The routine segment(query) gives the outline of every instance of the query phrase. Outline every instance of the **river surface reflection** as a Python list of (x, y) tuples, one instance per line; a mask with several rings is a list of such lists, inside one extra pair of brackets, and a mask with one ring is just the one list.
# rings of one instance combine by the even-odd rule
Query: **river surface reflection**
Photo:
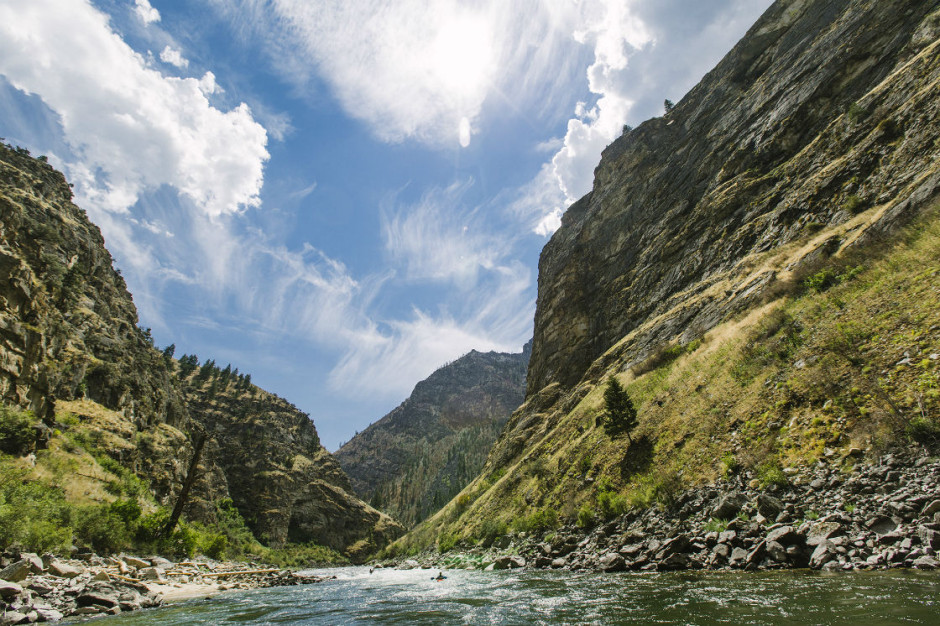
[(188, 601), (156, 609), (93, 620), (99, 625), (232, 624), (624, 624), (661, 625), (816, 625), (881, 626), (895, 624), (940, 625), (940, 573), (909, 571), (825, 573), (806, 572), (712, 572), (599, 574), (536, 570), (492, 572), (448, 570), (444, 582), (431, 580), (437, 570), (376, 570), (371, 576), (365, 567), (317, 571), (338, 578), (314, 585), (226, 593), (213, 598)]

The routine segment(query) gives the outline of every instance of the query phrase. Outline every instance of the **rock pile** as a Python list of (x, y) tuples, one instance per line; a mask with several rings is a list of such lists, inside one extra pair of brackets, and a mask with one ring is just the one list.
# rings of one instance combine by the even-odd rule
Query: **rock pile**
[(503, 564), (513, 554), (513, 567), (524, 565), (540, 568), (607, 571), (662, 571), (692, 569), (761, 569), (806, 568), (832, 570), (903, 568), (940, 569), (940, 460), (915, 450), (902, 450), (883, 456), (878, 462), (864, 465), (818, 463), (815, 467), (784, 470), (788, 484), (763, 487), (749, 473), (682, 493), (669, 508), (629, 512), (588, 532), (572, 525), (536, 538), (516, 535), (500, 549), (477, 547), (470, 550), (466, 563)]
[(314, 583), (323, 579), (274, 568), (259, 568), (252, 564), (208, 561), (175, 563), (159, 557), (144, 559), (132, 556), (102, 557), (87, 553), (76, 560), (62, 560), (50, 555), (39, 556), (31, 553), (3, 554), (0, 563), (0, 624), (22, 624), (58, 620), (64, 617), (103, 614), (115, 614), (161, 605), (165, 592), (188, 585), (197, 588), (204, 593), (219, 591)]

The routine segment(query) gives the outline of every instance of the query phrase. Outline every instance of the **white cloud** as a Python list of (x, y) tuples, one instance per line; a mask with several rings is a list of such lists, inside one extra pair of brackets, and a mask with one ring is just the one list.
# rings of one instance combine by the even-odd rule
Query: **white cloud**
[(350, 393), (361, 392), (365, 388), (391, 398), (403, 398), (410, 392), (415, 383), (427, 377), (443, 364), (454, 360), (472, 350), (514, 352), (520, 351), (524, 341), (514, 341), (508, 333), (501, 340), (495, 339), (492, 329), (454, 319), (446, 315), (434, 318), (419, 310), (414, 310), (412, 319), (393, 322), (388, 335), (373, 334), (356, 343), (330, 375), (330, 383), (336, 389)]
[(151, 6), (149, 0), (135, 0), (135, 12), (144, 23), (145, 24), (149, 24), (160, 20), (161, 18), (159, 12)]
[(159, 55), (161, 61), (179, 68), (185, 68), (189, 66), (189, 61), (183, 57), (180, 50), (174, 48), (169, 45), (166, 45)]
[(382, 223), (386, 250), (394, 266), (403, 268), (406, 280), (448, 282), (464, 290), (476, 286), (479, 271), (494, 269), (505, 252), (498, 238), (492, 237), (484, 224), (472, 210), (461, 210), (462, 197), (474, 183), (473, 182), (456, 183), (446, 188), (429, 190), (414, 206), (395, 206), (395, 199), (388, 200), (382, 210)]
[[(67, 175), (75, 182), (79, 202), (99, 220), (101, 211), (124, 212), (135, 203), (143, 191), (169, 184), (193, 200), (197, 208), (212, 217), (259, 204), (267, 142), (265, 129), (255, 121), (244, 103), (227, 112), (212, 107), (196, 79), (167, 77), (154, 70), (109, 27), (108, 18), (86, 2), (64, 2), (60, 0), (32, 0), (28, 3), (0, 2), (0, 71), (15, 88), (38, 96), (59, 116), (65, 138), (78, 160), (66, 164)], [(150, 5), (140, 2), (137, 9), (146, 9)]]
[(214, 4), (235, 23), (237, 29), (261, 37), (277, 70), (298, 87), (307, 87), (315, 76), (325, 79), (347, 114), (365, 122), (380, 139), (392, 142), (414, 139), (434, 145), (467, 145), (481, 128), (477, 124), (485, 99), (495, 95), (519, 110), (529, 105), (549, 107), (558, 97), (552, 87), (571, 78), (579, 57), (563, 53), (569, 47), (573, 22), (578, 12), (572, 3), (555, 0), (482, 0), (470, 3), (453, 0), (325, 0), (313, 3), (302, 0), (214, 0)]
[(211, 71), (207, 71), (198, 82), (199, 87), (203, 94), (207, 96), (218, 93), (222, 93), (224, 90), (220, 87), (218, 85), (216, 81), (215, 76)]

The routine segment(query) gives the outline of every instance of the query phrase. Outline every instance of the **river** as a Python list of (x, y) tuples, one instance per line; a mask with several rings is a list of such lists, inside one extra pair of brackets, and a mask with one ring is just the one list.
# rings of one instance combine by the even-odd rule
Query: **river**
[(537, 570), (491, 572), (455, 570), (446, 571), (446, 581), (432, 581), (435, 570), (377, 570), (371, 575), (362, 567), (318, 571), (322, 575), (334, 575), (338, 578), (313, 585), (235, 592), (112, 617), (94, 619), (94, 624), (113, 626), (186, 624), (190, 625), (245, 624), (626, 624), (659, 625), (815, 625), (882, 626), (897, 624), (940, 625), (940, 573), (910, 571), (821, 573), (807, 572), (710, 572), (601, 574)]

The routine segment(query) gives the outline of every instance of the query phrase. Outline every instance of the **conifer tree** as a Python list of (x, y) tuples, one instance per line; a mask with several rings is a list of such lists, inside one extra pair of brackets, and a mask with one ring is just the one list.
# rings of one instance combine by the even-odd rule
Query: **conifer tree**
[(632, 438), (629, 433), (637, 424), (637, 412), (627, 392), (616, 378), (612, 376), (608, 378), (604, 394), (606, 413), (604, 421), (605, 430), (612, 436), (617, 436), (625, 433), (632, 445)]

